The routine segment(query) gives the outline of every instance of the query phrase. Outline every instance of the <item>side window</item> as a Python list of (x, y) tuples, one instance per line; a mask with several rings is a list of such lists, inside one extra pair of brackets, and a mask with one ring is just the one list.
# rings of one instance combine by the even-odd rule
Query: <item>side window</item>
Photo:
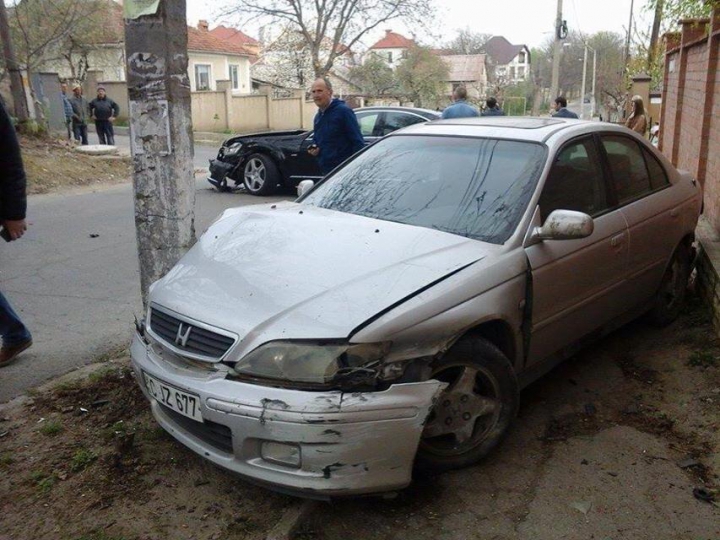
[(637, 143), (628, 137), (606, 135), (602, 137), (602, 143), (605, 149), (619, 203), (623, 204), (643, 196), (653, 190), (645, 160)]
[(669, 185), (670, 183), (665, 170), (656, 157), (651, 154), (647, 149), (643, 148), (642, 151), (645, 158), (649, 173), (651, 186), (653, 190), (662, 188)]
[(376, 136), (375, 131), (376, 122), (380, 113), (369, 113), (364, 115), (358, 114), (357, 116), (358, 124), (359, 122), (361, 132), (364, 137)]
[(608, 208), (607, 195), (601, 166), (597, 151), (592, 139), (588, 138), (571, 143), (560, 151), (555, 160), (544, 186), (539, 203), (543, 222), (551, 212), (558, 209), (573, 210), (583, 212), (593, 216), (598, 215)]
[(400, 112), (386, 112), (384, 123), (382, 127), (382, 136), (386, 135), (401, 128), (426, 121), (425, 119), (416, 115)]

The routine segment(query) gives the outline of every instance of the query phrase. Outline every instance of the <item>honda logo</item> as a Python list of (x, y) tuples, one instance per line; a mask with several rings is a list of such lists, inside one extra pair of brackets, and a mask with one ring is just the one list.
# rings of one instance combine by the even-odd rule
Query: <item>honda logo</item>
[(180, 322), (175, 339), (175, 344), (185, 348), (191, 332), (192, 328), (189, 324), (185, 326)]

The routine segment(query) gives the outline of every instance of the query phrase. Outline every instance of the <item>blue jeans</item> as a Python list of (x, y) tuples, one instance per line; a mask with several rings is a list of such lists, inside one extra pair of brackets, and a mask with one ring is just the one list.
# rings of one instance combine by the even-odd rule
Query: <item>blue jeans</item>
[(7, 300), (0, 291), (0, 335), (2, 338), (2, 343), (5, 347), (17, 345), (31, 339), (31, 334), (14, 311)]

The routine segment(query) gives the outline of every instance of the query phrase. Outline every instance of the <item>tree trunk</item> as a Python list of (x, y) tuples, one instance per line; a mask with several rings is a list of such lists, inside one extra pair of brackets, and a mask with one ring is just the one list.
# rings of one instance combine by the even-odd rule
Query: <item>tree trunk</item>
[(160, 0), (157, 14), (125, 20), (125, 39), (130, 122), (133, 169), (135, 219), (143, 303), (147, 306), (148, 287), (155, 281), (166, 274), (195, 241), (194, 218), (195, 192), (190, 87), (188, 76), (186, 9), (186, 0)]
[(10, 81), (11, 91), (13, 99), (15, 116), (20, 124), (26, 123), (29, 118), (28, 109), (23, 84), (21, 72), (16, 60), (10, 35), (7, 13), (4, 0), (0, 0), (0, 37), (3, 43), (3, 49), (5, 64), (10, 75)]
[(662, 20), (664, 0), (656, 0), (656, 3), (654, 17), (651, 34), (649, 48), (648, 47), (647, 70), (650, 74), (657, 50), (660, 25)]

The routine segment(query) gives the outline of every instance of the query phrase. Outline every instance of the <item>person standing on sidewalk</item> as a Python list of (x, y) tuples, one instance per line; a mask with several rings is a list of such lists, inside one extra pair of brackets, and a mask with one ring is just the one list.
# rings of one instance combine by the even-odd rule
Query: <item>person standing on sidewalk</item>
[[(9, 241), (13, 241), (22, 237), (26, 230), (26, 178), (21, 157), (19, 143), (12, 123), (3, 103), (0, 101), (0, 224)], [(32, 345), (32, 336), (0, 290), (0, 335), (2, 342), (0, 349), (0, 367), (4, 367), (16, 359), (18, 355)]]
[(88, 104), (87, 100), (82, 95), (82, 87), (77, 84), (73, 88), (73, 96), (70, 101), (73, 110), (72, 119), (72, 124), (74, 136), (76, 140), (81, 142), (82, 145), (88, 145), (87, 130), (87, 117), (89, 113)]
[(68, 95), (67, 96), (68, 87), (67, 83), (61, 82), (60, 86), (61, 88), (61, 99), (62, 99), (66, 125), (67, 131), (67, 136), (68, 140), (71, 140), (73, 136), (72, 131), (72, 120), (73, 110)]
[(477, 108), (467, 103), (467, 89), (463, 86), (458, 86), (453, 92), (453, 104), (444, 109), (441, 116), (442, 119), (448, 119), (472, 117), (479, 117), (480, 114)]
[(89, 109), (91, 117), (95, 120), (96, 131), (99, 138), (100, 144), (115, 145), (113, 123), (120, 110), (119, 105), (106, 95), (105, 87), (99, 86), (97, 90), (97, 97), (89, 103)]

